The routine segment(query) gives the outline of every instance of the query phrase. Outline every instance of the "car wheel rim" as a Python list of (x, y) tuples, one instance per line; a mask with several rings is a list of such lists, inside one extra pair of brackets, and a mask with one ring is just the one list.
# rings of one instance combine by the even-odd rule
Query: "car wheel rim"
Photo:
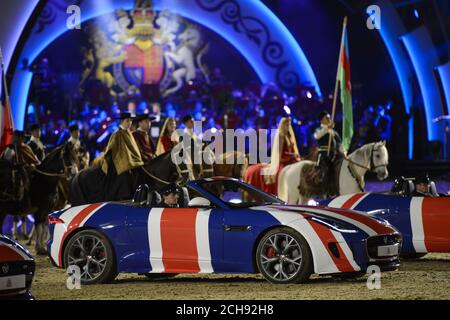
[(94, 280), (100, 276), (105, 269), (107, 260), (106, 246), (100, 238), (90, 235), (84, 235), (77, 238), (73, 243), (69, 249), (68, 258), (68, 266), (78, 266), (80, 270), (80, 280), (90, 281)]
[(301, 247), (297, 240), (290, 235), (277, 233), (267, 238), (264, 243), (259, 257), (261, 265), (265, 274), (273, 280), (280, 281), (288, 281), (297, 275), (302, 266), (302, 252)]

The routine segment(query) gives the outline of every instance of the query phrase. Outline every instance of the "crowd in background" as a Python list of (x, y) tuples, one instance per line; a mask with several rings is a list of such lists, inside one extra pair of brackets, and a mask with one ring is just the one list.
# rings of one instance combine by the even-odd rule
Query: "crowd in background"
[[(311, 88), (300, 87), (297, 93), (289, 95), (272, 83), (261, 85), (249, 85), (244, 88), (236, 88), (217, 77), (216, 81), (207, 88), (197, 83), (188, 83), (178, 94), (167, 98), (149, 99), (138, 90), (130, 91), (126, 95), (113, 99), (109, 106), (84, 100), (71, 107), (70, 113), (62, 112), (63, 108), (53, 110), (41, 104), (30, 104), (27, 111), (26, 124), (40, 123), (42, 133), (42, 141), (50, 148), (60, 145), (69, 139), (69, 127), (75, 124), (79, 127), (82, 141), (94, 159), (105, 147), (111, 133), (117, 129), (118, 124), (115, 118), (122, 112), (127, 111), (133, 114), (151, 114), (157, 118), (152, 123), (150, 135), (155, 145), (160, 135), (160, 131), (167, 117), (176, 118), (178, 126), (182, 127), (181, 118), (187, 114), (191, 114), (195, 120), (202, 120), (202, 130), (213, 129), (271, 129), (276, 127), (281, 117), (290, 116), (301, 154), (306, 155), (314, 145), (313, 133), (318, 124), (317, 115), (320, 110), (331, 109), (331, 96), (320, 100)], [(350, 151), (364, 144), (378, 140), (391, 141), (391, 103), (373, 106), (362, 105), (356, 100), (354, 106), (354, 137)], [(341, 115), (338, 111), (336, 115), (337, 130), (340, 130)]]

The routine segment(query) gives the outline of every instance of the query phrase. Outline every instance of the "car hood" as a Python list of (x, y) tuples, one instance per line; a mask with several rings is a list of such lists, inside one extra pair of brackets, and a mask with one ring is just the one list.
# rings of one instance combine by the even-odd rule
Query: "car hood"
[(13, 261), (17, 261), (28, 260), (33, 261), (34, 259), (29, 251), (17, 241), (13, 240), (8, 237), (4, 235), (0, 234), (0, 262)]
[(264, 206), (254, 207), (253, 209), (271, 212), (276, 211), (278, 215), (284, 215), (289, 221), (293, 221), (296, 219), (308, 219), (312, 218), (334, 220), (346, 223), (352, 225), (368, 234), (370, 236), (385, 234), (399, 233), (396, 229), (385, 220), (374, 218), (365, 213), (348, 209), (343, 209), (320, 206), (294, 205), (268, 205)]

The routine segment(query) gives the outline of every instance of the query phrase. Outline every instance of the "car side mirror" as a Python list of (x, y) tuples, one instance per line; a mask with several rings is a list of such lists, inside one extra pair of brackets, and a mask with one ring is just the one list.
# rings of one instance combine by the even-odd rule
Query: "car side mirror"
[(188, 204), (189, 207), (209, 207), (211, 206), (211, 202), (207, 199), (202, 197), (196, 197), (192, 199), (191, 199)]
[(143, 184), (145, 185), (140, 185), (136, 190), (132, 200), (132, 203), (136, 205), (144, 205), (147, 203), (148, 199), (149, 192), (149, 188), (147, 184)]

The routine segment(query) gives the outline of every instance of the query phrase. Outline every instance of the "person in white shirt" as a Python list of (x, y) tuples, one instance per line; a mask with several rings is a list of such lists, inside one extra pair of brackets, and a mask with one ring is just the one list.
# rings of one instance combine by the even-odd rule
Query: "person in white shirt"
[(89, 166), (90, 158), (90, 154), (85, 145), (81, 142), (80, 137), (80, 132), (79, 128), (77, 124), (76, 124), (69, 126), (70, 139), (69, 137), (68, 142), (69, 143), (70, 143), (73, 149), (78, 156), (80, 163), (79, 169), (81, 170), (86, 168)]

